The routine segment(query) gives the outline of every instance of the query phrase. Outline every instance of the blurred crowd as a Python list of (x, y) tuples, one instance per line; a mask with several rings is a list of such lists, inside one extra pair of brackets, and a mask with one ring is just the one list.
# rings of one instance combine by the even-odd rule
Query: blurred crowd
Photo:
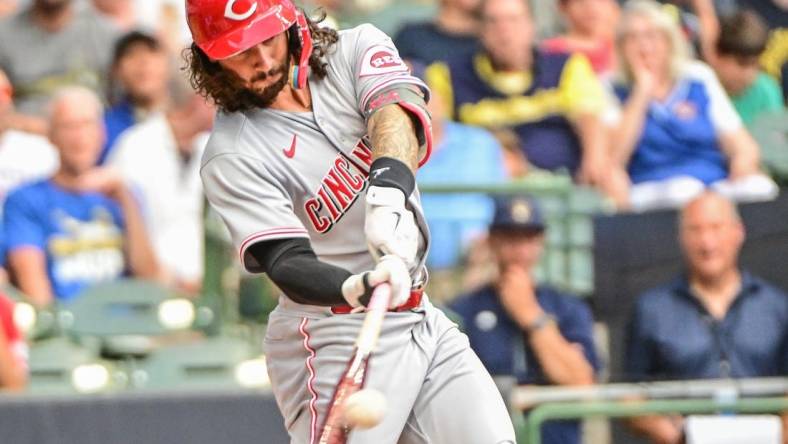
[[(203, 199), (198, 172), (200, 155), (213, 121), (214, 108), (193, 92), (180, 68), (182, 49), (190, 43), (180, 1), (84, 1), (61, 0), (5, 1), (0, 2), (0, 129), (0, 198), (3, 203), (0, 236), (2, 280), (15, 286), (37, 309), (71, 301), (93, 284), (129, 277), (156, 281), (183, 294), (195, 296), (200, 292), (203, 275)], [(24, 361), (24, 344), (11, 347), (18, 359), (0, 359), (0, 383), (14, 387), (23, 381), (3, 364)], [(1, 340), (9, 343), (22, 340), (10, 325)]]
[[(435, 151), (417, 176), (423, 186), (497, 186), (536, 177), (565, 176), (578, 186), (592, 187), (618, 212), (680, 209), (679, 231), (687, 272), (638, 299), (627, 356), (627, 373), (637, 380), (788, 375), (788, 295), (738, 266), (738, 253), (745, 236), (735, 203), (773, 200), (780, 188), (762, 167), (762, 149), (752, 132), (761, 120), (777, 117), (788, 127), (788, 4), (781, 0), (549, 0), (438, 0), (435, 16), (425, 21), (404, 23), (392, 36), (401, 56), (430, 85)], [(3, 281), (15, 286), (38, 308), (71, 301), (90, 285), (124, 277), (153, 280), (187, 295), (200, 295), (204, 272), (203, 198), (199, 176), (199, 159), (212, 124), (214, 108), (193, 92), (182, 69), (182, 50), (191, 44), (180, 0), (0, 0), (0, 260)], [(423, 201), (434, 241), (428, 264), (437, 271), (454, 267), (483, 247), (497, 270), (492, 280), (451, 303), (480, 358), (494, 375), (514, 375), (519, 383), (577, 385), (594, 383), (602, 365), (593, 345), (591, 313), (580, 299), (536, 282), (532, 273), (544, 250), (545, 221), (538, 202), (523, 196), (494, 199), (482, 193), (424, 195)], [(19, 387), (24, 384), (24, 344), (10, 321), (10, 304), (0, 298), (0, 386)], [(659, 443), (681, 442), (682, 418), (642, 418), (631, 425)], [(322, 7), (329, 15), (326, 26), (342, 25), (351, 6), (370, 8), (369, 2), (311, 1), (306, 8)], [(545, 442), (578, 443), (578, 424), (562, 424), (544, 430)]]

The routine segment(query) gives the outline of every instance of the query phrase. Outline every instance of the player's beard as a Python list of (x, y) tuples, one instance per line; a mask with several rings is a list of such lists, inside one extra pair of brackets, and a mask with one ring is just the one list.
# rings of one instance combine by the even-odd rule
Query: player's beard
[(259, 108), (267, 108), (273, 103), (278, 95), (284, 88), (288, 80), (288, 63), (284, 63), (277, 67), (272, 69), (267, 72), (258, 74), (253, 77), (249, 83), (253, 84), (258, 81), (264, 80), (269, 77), (274, 77), (279, 75), (278, 79), (273, 83), (261, 89), (245, 87), (241, 89), (238, 94), (238, 99)]

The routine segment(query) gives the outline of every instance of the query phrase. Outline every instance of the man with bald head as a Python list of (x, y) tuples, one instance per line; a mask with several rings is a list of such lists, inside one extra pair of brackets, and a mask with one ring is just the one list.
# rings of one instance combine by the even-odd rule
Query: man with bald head
[(9, 270), (16, 285), (39, 307), (48, 306), (53, 300), (66, 301), (75, 297), (88, 286), (127, 275), (151, 278), (158, 277), (158, 269), (135, 200), (118, 175), (108, 170), (94, 167), (104, 140), (101, 103), (94, 93), (84, 87), (69, 87), (56, 93), (49, 109), (49, 139), (60, 155), (60, 166), (51, 177), (21, 186), (9, 194), (4, 205), (3, 229), (6, 241)]
[[(709, 190), (688, 203), (679, 213), (679, 238), (685, 261), (686, 272), (668, 284), (649, 291), (639, 297), (631, 324), (625, 366), (629, 377), (637, 381), (783, 376), (788, 374), (788, 295), (742, 268), (738, 265), (738, 256), (745, 237), (745, 230), (734, 203)], [(681, 442), (683, 422), (682, 418), (646, 417), (633, 421), (633, 426), (657, 443)]]

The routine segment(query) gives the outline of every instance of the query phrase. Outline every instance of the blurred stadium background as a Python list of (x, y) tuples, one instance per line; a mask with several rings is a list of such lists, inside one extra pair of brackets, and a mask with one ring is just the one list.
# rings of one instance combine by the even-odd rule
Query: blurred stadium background
[[(223, 224), (207, 207), (202, 214), (204, 258), (203, 273), (198, 289), (129, 277), (95, 285), (68, 301), (40, 308), (7, 279), (2, 291), (13, 301), (13, 320), (29, 346), (26, 384), (0, 393), (0, 443), (284, 443), (288, 440), (268, 385), (262, 341), (268, 314), (276, 304), (277, 290), (264, 276), (251, 276), (241, 270)], [(616, 384), (627, 380), (622, 371), (625, 330), (636, 295), (680, 273), (682, 258), (676, 238), (675, 209), (635, 213), (617, 211), (615, 203), (594, 188), (578, 184), (566, 171), (536, 172), (500, 183), (467, 182), (460, 173), (451, 180), (421, 183), (424, 195), (464, 197), (515, 193), (535, 196), (543, 209), (547, 225), (545, 250), (535, 278), (586, 300), (594, 313), (596, 346), (604, 366), (595, 386), (585, 388), (535, 387), (519, 392), (511, 378), (498, 377), (502, 391), (510, 400), (520, 442), (536, 442), (541, 420), (552, 418), (585, 418), (583, 440), (588, 443), (635, 442), (635, 438), (611, 425), (609, 418), (645, 413), (785, 412), (788, 408), (788, 377), (700, 382)], [(785, 259), (788, 255), (788, 118), (784, 106), (779, 112), (762, 116), (749, 127), (761, 150), (762, 167), (781, 188), (780, 196), (770, 201), (740, 205), (748, 235), (741, 257), (742, 265), (785, 290), (788, 286)], [(441, 304), (489, 279), (482, 234), (468, 241), (463, 220), (441, 224), (442, 237), (456, 239), (446, 243), (458, 251), (445, 253), (455, 258), (435, 269), (429, 295)], [(439, 9), (439, 0), (337, 0), (305, 2), (308, 10), (322, 5), (340, 28), (369, 21), (393, 36), (405, 23), (431, 20)], [(182, 16), (183, 0), (113, 0), (137, 7), (131, 28), (158, 22), (167, 44), (183, 48), (185, 32)], [(557, 0), (531, 0), (532, 12), (540, 40), (564, 31)], [(782, 16), (769, 18), (774, 47), (779, 46), (786, 61), (786, 2), (765, 0), (739, 3), (756, 9), (780, 8)], [(0, 10), (11, 16), (30, 7), (34, 0), (0, 0)], [(674, 2), (691, 30), (700, 28), (689, 0)], [(730, 11), (739, 6), (735, 0), (716, 1), (717, 10)], [(107, 2), (74, 0), (75, 7), (85, 10)], [(532, 411), (527, 419), (519, 411)]]

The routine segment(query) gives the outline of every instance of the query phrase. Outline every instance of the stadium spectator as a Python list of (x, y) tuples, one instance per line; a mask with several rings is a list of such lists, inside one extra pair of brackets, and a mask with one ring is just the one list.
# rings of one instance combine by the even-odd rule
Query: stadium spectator
[(11, 15), (17, 12), (19, 5), (19, 0), (0, 0), (0, 19)]
[(739, 7), (753, 10), (761, 17), (765, 19), (770, 29), (788, 28), (788, 4), (783, 0), (735, 0)]
[[(498, 142), (488, 131), (448, 120), (441, 100), (434, 94), (427, 107), (432, 117), (433, 149), (429, 162), (420, 168), (417, 174), (417, 180), (422, 186), (467, 184), (479, 186), (501, 184), (507, 180), (502, 150)], [(446, 269), (457, 265), (462, 254), (475, 238), (483, 237), (491, 220), (493, 212), (493, 203), (487, 195), (473, 193), (451, 194), (437, 194), (427, 193), (421, 197), (431, 236), (431, 252), (427, 259), (427, 264), (433, 270)]]
[(203, 195), (199, 173), (200, 159), (207, 140), (206, 127), (189, 124), (193, 110), (205, 107), (204, 100), (192, 93), (165, 112), (155, 113), (145, 121), (134, 126), (122, 134), (106, 164), (118, 171), (140, 199), (148, 234), (166, 283), (190, 294), (196, 294), (201, 287), (203, 271)]
[(44, 177), (54, 172), (59, 162), (57, 152), (45, 137), (16, 130), (6, 125), (5, 117), (14, 112), (13, 95), (13, 89), (4, 72), (0, 69), (0, 201), (1, 203), (8, 191), (23, 182), (33, 179)]
[(674, 20), (684, 36), (690, 43), (694, 47), (703, 52), (707, 32), (705, 18), (705, 14), (709, 12), (716, 14), (718, 4), (724, 12), (736, 7), (731, 3), (738, 0), (654, 0), (661, 5), (663, 12), (669, 15)]
[(107, 136), (105, 144), (99, 159), (99, 164), (103, 164), (110, 153), (118, 136), (134, 124), (144, 120), (153, 113), (163, 111), (168, 104), (170, 96), (169, 85), (169, 62), (167, 53), (157, 38), (139, 31), (133, 31), (119, 38), (115, 46), (112, 65), (112, 76), (110, 80), (110, 97), (112, 105), (105, 113), (104, 118)]
[[(544, 248), (544, 224), (540, 210), (532, 199), (519, 196), (497, 198), (495, 213), (490, 229), (490, 245), (499, 271), (495, 281), (454, 301), (450, 306), (460, 317), (473, 349), (493, 376), (512, 375), (519, 384), (556, 385), (585, 385), (594, 383), (595, 372), (599, 367), (592, 339), (592, 317), (589, 309), (579, 298), (561, 293), (549, 287), (535, 284), (532, 273)], [(578, 422), (547, 422), (542, 429), (542, 442), (549, 444), (568, 444), (580, 442), (580, 428)]]
[(429, 22), (407, 23), (397, 32), (393, 40), (402, 58), (428, 64), (438, 61), (444, 61), (457, 54), (472, 52), (478, 45), (479, 20), (477, 11), (480, 0), (439, 0), (438, 5), (438, 12), (434, 20)]
[(167, 53), (179, 59), (183, 49), (191, 43), (191, 36), (189, 32), (182, 0), (81, 0), (80, 4), (90, 8), (107, 21), (112, 23), (121, 33), (140, 31), (150, 35), (155, 36)]
[(533, 47), (533, 26), (526, 0), (486, 0), (481, 3), (482, 18), (481, 35), (482, 49), (478, 52), (459, 55), (445, 63), (439, 62), (428, 67), (426, 76), (429, 84), (446, 102), (445, 107), (456, 121), (488, 128), (510, 127), (518, 134), (525, 157), (534, 166), (551, 171), (564, 169), (575, 175), (579, 181), (596, 185), (609, 192), (605, 133), (598, 117), (608, 104), (602, 88), (586, 58), (581, 55), (547, 54)]
[(138, 27), (139, 23), (135, 6), (135, 0), (92, 0), (91, 2), (94, 9), (105, 18), (110, 21), (121, 31), (128, 32)]
[(730, 17), (726, 17), (721, 20), (720, 33), (716, 48), (716, 56), (710, 61), (724, 88), (731, 98), (735, 108), (745, 124), (749, 126), (760, 113), (779, 112), (784, 108), (780, 87), (774, 79), (759, 68), (759, 58), (765, 48), (768, 37), (768, 30), (763, 22), (753, 11), (742, 11)]
[(566, 33), (543, 41), (542, 48), (545, 52), (570, 54), (576, 52), (586, 56), (597, 74), (604, 76), (611, 74), (615, 66), (615, 54), (614, 35), (619, 13), (619, 4), (614, 0), (558, 0), (561, 13), (565, 20), (567, 27)]
[(632, 185), (629, 193), (630, 207), (636, 211), (679, 206), (710, 186), (736, 200), (747, 201), (773, 198), (778, 193), (775, 183), (759, 170), (759, 148), (745, 128), (713, 72), (706, 64), (690, 59), (686, 42), (681, 35), (674, 20), (654, 1), (638, 0), (626, 3), (617, 40), (623, 81), (614, 88), (623, 108), (607, 116), (607, 121), (613, 126), (611, 148), (617, 162), (627, 169)]
[(49, 138), (60, 154), (60, 168), (49, 178), (23, 186), (10, 193), (4, 204), (4, 231), (7, 244), (9, 270), (16, 285), (38, 307), (46, 306), (55, 300), (64, 301), (74, 298), (85, 288), (94, 283), (115, 279), (126, 274), (143, 278), (158, 278), (158, 268), (134, 199), (115, 172), (99, 169), (94, 166), (103, 142), (100, 101), (89, 89), (73, 86), (56, 92), (50, 109)]
[(27, 378), (27, 346), (22, 335), (15, 325), (13, 318), (14, 302), (1, 293), (0, 296), (0, 392), (5, 391), (14, 391), (21, 390), (25, 387)]
[(180, 0), (135, 0), (135, 6), (139, 18), (140, 28), (153, 31), (164, 44), (170, 54), (174, 56), (179, 60), (184, 47), (188, 47), (192, 41), (185, 14), (184, 2)]
[(111, 22), (122, 32), (141, 31), (156, 37), (169, 55), (179, 58), (183, 49), (191, 43), (191, 36), (189, 32), (182, 0), (90, 0), (91, 5), (95, 11)]
[[(89, 9), (80, 10), (73, 0), (33, 0), (30, 7), (10, 19), (0, 23), (0, 68), (6, 72), (15, 89), (15, 103), (18, 112), (23, 115), (32, 115), (40, 117), (44, 114), (46, 104), (54, 91), (66, 85), (83, 85), (99, 93), (103, 92), (113, 44), (117, 33), (113, 25)], [(45, 127), (39, 126), (42, 133)]]
[[(13, 88), (2, 70), (0, 70), (0, 205), (10, 190), (25, 182), (48, 176), (56, 171), (59, 161), (57, 152), (45, 137), (20, 131), (11, 127), (7, 123), (8, 118), (13, 114), (14, 108), (12, 99), (13, 95)], [(0, 282), (7, 282), (3, 235), (0, 228)], [(0, 209), (0, 221), (3, 213)]]
[[(735, 206), (731, 201), (713, 192), (707, 191), (692, 200), (681, 210), (679, 218), (679, 238), (685, 261), (686, 271), (670, 283), (646, 292), (638, 298), (631, 322), (625, 367), (629, 377), (636, 381), (784, 376), (788, 373), (788, 295), (738, 266), (738, 255), (745, 237), (745, 230)], [(654, 416), (631, 421), (634, 427), (658, 443), (679, 443), (682, 432), (682, 418)]]
[(688, 36), (698, 49), (699, 57), (706, 62), (713, 65), (713, 60), (717, 54), (717, 46), (720, 35), (720, 25), (718, 15), (727, 16), (731, 16), (738, 13), (737, 0), (725, 0), (721, 2), (717, 0), (691, 0), (682, 5), (691, 11), (690, 15), (696, 19), (696, 25), (692, 32), (687, 32), (683, 27), (684, 34)]
[(767, 74), (761, 69), (759, 59), (764, 51), (769, 37), (769, 31), (762, 19), (754, 12), (747, 10), (739, 11), (718, 21), (711, 4), (711, 0), (695, 0), (696, 4), (709, 4), (700, 9), (706, 11), (704, 20), (708, 22), (706, 34), (711, 34), (703, 38), (711, 42), (705, 44), (704, 55), (716, 73), (722, 85), (730, 97), (735, 108), (745, 125), (749, 127), (760, 113), (780, 112), (784, 107), (780, 87), (774, 78)]
[(762, 68), (766, 73), (777, 79), (786, 79), (780, 74), (783, 67), (788, 61), (788, 22), (784, 22), (783, 26), (770, 30), (770, 37), (765, 49), (759, 60)]

